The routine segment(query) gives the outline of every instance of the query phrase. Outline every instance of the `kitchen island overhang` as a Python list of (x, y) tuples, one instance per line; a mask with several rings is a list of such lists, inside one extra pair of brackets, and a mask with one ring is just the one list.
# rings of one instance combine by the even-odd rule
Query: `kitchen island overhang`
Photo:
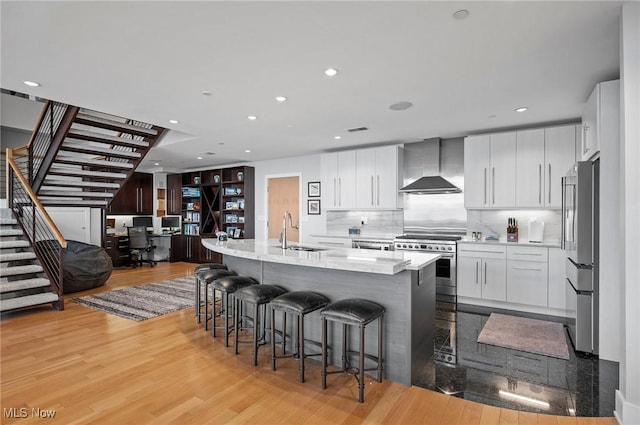
[[(435, 321), (435, 262), (440, 256), (436, 254), (372, 251), (342, 248), (313, 251), (300, 251), (281, 249), (277, 241), (231, 240), (222, 242), (215, 239), (202, 239), (202, 244), (208, 249), (222, 254), (224, 263), (240, 275), (250, 276), (265, 284), (277, 284), (291, 291), (309, 290), (321, 293), (330, 298), (332, 302), (348, 298), (364, 298), (385, 306), (384, 329), (384, 378), (410, 386), (415, 378), (432, 356)], [(330, 363), (339, 364), (342, 340), (340, 326), (329, 324)], [(305, 339), (319, 342), (321, 334), (320, 318), (317, 311), (309, 315), (305, 321)], [(377, 323), (366, 328), (366, 353), (376, 353)], [(357, 347), (357, 332), (350, 332), (351, 348)], [(316, 346), (308, 345), (310, 351), (318, 351)], [(286, 331), (292, 335), (292, 328)]]

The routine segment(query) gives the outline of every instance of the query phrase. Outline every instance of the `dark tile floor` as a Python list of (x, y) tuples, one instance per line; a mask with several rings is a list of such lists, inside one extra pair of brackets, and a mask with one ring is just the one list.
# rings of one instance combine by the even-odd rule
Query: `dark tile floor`
[(546, 320), (559, 320), (550, 316), (532, 315), (465, 305), (458, 305), (438, 302), (436, 313), (435, 354), (419, 375), (415, 385), (490, 405), (531, 412), (571, 416), (613, 416), (614, 404), (614, 392), (618, 387), (618, 363), (602, 360), (595, 356), (575, 353), (566, 334), (571, 359), (565, 360), (504, 348), (477, 343), (477, 337), (492, 311)]

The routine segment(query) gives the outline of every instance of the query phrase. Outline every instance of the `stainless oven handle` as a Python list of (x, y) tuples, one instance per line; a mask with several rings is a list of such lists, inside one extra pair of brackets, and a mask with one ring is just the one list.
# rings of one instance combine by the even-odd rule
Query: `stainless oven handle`
[(560, 190), (561, 199), (561, 249), (565, 250), (565, 213), (566, 215), (565, 208), (565, 177), (561, 177), (561, 192)]

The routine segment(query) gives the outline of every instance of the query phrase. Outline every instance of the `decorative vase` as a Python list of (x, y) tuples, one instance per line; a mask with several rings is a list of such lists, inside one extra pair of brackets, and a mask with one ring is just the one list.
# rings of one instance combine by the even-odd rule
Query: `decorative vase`
[(243, 181), (244, 175), (245, 174), (241, 171), (240, 170), (237, 174), (237, 180), (239, 181)]
[(220, 176), (216, 174), (216, 175), (213, 176), (213, 179), (214, 183), (219, 183), (220, 181)]

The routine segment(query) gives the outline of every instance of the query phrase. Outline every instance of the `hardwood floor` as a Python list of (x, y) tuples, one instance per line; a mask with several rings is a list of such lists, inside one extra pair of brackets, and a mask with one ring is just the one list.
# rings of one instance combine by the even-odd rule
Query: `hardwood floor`
[[(72, 297), (192, 274), (193, 263), (161, 263), (157, 266), (115, 271), (106, 285), (91, 291), (66, 296), (65, 311), (59, 312), (49, 308), (3, 315), (1, 323), (1, 391), (2, 423), (95, 424), (215, 424), (227, 423), (274, 424), (345, 424), (368, 423), (397, 424), (548, 424), (561, 425), (568, 424), (615, 425), (614, 418), (588, 418), (560, 417), (520, 412), (488, 406), (416, 387), (409, 387), (386, 381), (367, 380), (364, 405), (357, 403), (357, 382), (350, 376), (334, 375), (329, 376), (327, 390), (320, 390), (320, 369), (318, 361), (309, 361), (306, 384), (298, 384), (297, 362), (280, 361), (276, 372), (271, 372), (267, 349), (261, 348), (258, 368), (251, 367), (251, 355), (247, 345), (240, 347), (241, 353), (236, 357), (230, 349), (225, 349), (221, 338), (212, 339), (195, 321), (192, 308), (141, 322), (131, 321), (75, 304)], [(55, 419), (36, 418), (32, 409), (55, 410)]]

